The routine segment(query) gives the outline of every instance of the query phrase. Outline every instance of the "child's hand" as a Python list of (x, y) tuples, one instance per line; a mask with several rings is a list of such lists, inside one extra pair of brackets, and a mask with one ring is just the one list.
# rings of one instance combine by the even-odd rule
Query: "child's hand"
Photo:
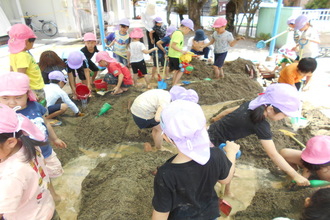
[(297, 173), (294, 177), (293, 179), (297, 184), (299, 186), (309, 186), (310, 184), (310, 182), (304, 177)]
[(156, 47), (152, 49), (154, 49), (154, 51), (158, 51), (158, 48)]
[(120, 88), (121, 87), (115, 86), (117, 87), (114, 87), (113, 91), (112, 89), (113, 94), (117, 94)]
[(53, 141), (53, 145), (59, 148), (67, 148), (67, 146), (65, 142), (58, 138), (57, 138)]
[(226, 146), (223, 148), (227, 154), (231, 154), (236, 155), (236, 154), (239, 150), (240, 149), (240, 145), (239, 145), (232, 141), (226, 141)]

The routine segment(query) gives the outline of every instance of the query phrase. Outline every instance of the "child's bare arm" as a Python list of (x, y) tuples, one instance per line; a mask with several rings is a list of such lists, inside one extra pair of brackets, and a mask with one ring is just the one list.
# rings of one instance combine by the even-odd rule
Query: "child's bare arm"
[(242, 36), (237, 37), (235, 40), (234, 40), (229, 43), (230, 46), (232, 47), (236, 45), (238, 41), (243, 40), (244, 40), (246, 39)]
[(152, 30), (149, 32), (149, 36), (152, 44), (156, 43), (154, 42), (153, 33), (156, 31)]
[(47, 119), (43, 116), (44, 121), (48, 131), (49, 140), (54, 144), (54, 146), (61, 148), (66, 148), (67, 146), (65, 142), (58, 138), (55, 132)]
[(109, 45), (109, 47), (113, 46), (113, 45), (115, 42), (115, 40), (113, 40)]
[(18, 72), (26, 74), (27, 68), (18, 68), (17, 71)]
[(161, 40), (160, 40), (156, 42), (157, 47), (164, 52), (165, 55), (166, 53), (166, 51), (162, 44), (165, 43)]
[(211, 119), (211, 122), (214, 122), (219, 120), (228, 114), (234, 111), (240, 107), (238, 106), (234, 106), (236, 107), (229, 108), (221, 112), (216, 116)]
[(158, 49), (159, 48), (155, 47), (149, 50), (143, 50), (141, 51), (145, 54), (149, 54), (154, 51), (158, 51)]
[(205, 48), (211, 45), (216, 41), (214, 40), (216, 39), (212, 38), (209, 43), (205, 44), (204, 44), (203, 48)]

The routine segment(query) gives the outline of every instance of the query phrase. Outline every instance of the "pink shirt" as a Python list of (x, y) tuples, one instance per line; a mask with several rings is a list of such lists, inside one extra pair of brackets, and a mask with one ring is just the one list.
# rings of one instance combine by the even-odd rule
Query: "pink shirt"
[(44, 163), (44, 159), (39, 148), (37, 150), (37, 157), (30, 162), (25, 162), (25, 147), (22, 147), (21, 149), (6, 160), (0, 164), (0, 213), (4, 213), (3, 217), (7, 220), (20, 220), (24, 219), (43, 220), (49, 220), (52, 218), (55, 208), (55, 204), (48, 188), (49, 181), (49, 177), (47, 173), (45, 173), (46, 168)]
[(108, 71), (108, 73), (114, 75), (116, 77), (117, 77), (121, 74), (123, 74), (124, 75), (123, 82), (126, 85), (132, 85), (133, 83), (132, 77), (130, 72), (128, 68), (122, 64), (118, 62), (110, 62), (107, 67)]

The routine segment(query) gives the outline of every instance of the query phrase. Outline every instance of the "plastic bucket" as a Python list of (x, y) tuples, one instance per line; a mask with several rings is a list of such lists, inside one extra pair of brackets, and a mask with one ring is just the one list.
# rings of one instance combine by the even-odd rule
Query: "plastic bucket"
[(107, 91), (107, 83), (103, 81), (102, 83), (102, 79), (98, 79), (100, 80), (95, 80), (94, 83), (96, 91)]
[(77, 84), (76, 89), (76, 94), (79, 100), (83, 100), (88, 98), (90, 94), (90, 90), (89, 89), (86, 85), (82, 84)]

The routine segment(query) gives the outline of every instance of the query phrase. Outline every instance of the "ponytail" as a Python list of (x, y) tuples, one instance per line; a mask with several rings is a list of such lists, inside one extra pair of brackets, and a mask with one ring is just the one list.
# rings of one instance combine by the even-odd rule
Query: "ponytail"
[(7, 139), (13, 137), (17, 137), (22, 141), (23, 145), (24, 148), (25, 146), (26, 152), (26, 161), (24, 162), (28, 162), (30, 161), (34, 158), (36, 157), (36, 146), (42, 146), (47, 145), (47, 142), (37, 141), (32, 139), (28, 136), (23, 135), (23, 132), (21, 131), (13, 133), (1, 133), (0, 136), (0, 144), (4, 143)]
[(264, 120), (265, 119), (264, 112), (266, 108), (266, 105), (262, 105), (258, 107), (253, 110), (249, 110), (250, 112), (250, 117), (251, 121), (255, 124)]

